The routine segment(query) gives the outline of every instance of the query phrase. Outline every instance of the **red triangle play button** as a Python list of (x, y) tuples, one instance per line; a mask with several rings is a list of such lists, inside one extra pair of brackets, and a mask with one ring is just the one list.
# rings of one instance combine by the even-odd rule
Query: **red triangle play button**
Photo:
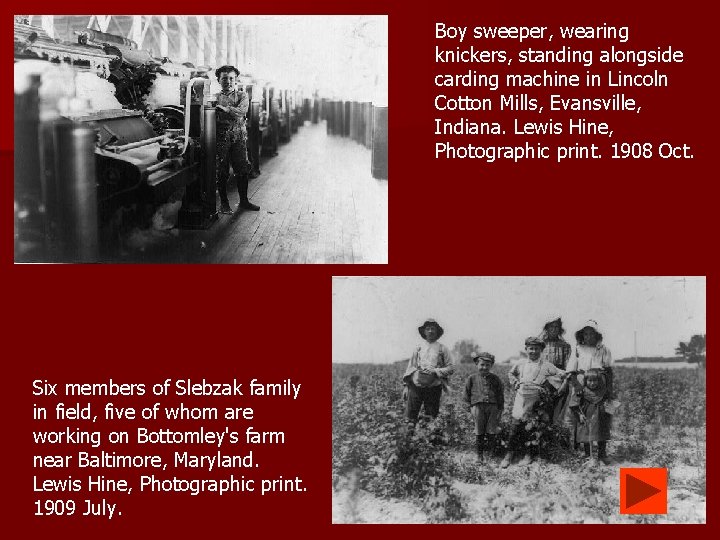
[(645, 482), (627, 473), (625, 487), (626, 490), (625, 499), (626, 508), (629, 508), (636, 504), (649, 498), (659, 493), (663, 490)]
[(667, 514), (667, 492), (668, 470), (665, 468), (620, 468), (620, 488), (619, 492), (620, 498), (620, 514)]

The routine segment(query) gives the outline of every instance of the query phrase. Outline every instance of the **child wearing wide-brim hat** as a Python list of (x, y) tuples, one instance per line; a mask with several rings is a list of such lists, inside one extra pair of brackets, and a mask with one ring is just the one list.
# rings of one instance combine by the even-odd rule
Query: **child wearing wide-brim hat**
[[(594, 367), (604, 367), (612, 364), (612, 360), (608, 350), (603, 343), (603, 335), (600, 330), (598, 324), (595, 320), (589, 319), (575, 334), (575, 338), (579, 347), (586, 347), (589, 353), (591, 353), (586, 366), (583, 363), (582, 359), (578, 360), (579, 367), (585, 367), (589, 368)], [(595, 353), (596, 350), (601, 352), (601, 354)]]
[(500, 417), (504, 408), (504, 391), (502, 382), (498, 376), (490, 372), (495, 360), (495, 356), (487, 352), (475, 352), (470, 355), (478, 370), (469, 376), (465, 384), (464, 399), (473, 417), (475, 440), (478, 462), (484, 462), (487, 458), (488, 450), (494, 447), (495, 438), (499, 428)]
[(433, 319), (427, 319), (419, 328), (418, 326), (418, 331), (422, 338), (426, 339), (425, 332), (428, 327), (434, 327), (437, 331), (437, 340), (444, 334), (444, 329)]
[(577, 342), (575, 353), (568, 362), (567, 367), (567, 371), (578, 373), (583, 373), (593, 368), (602, 370), (604, 372), (608, 388), (608, 394), (610, 398), (614, 398), (613, 379), (612, 366), (613, 368), (613, 361), (611, 352), (608, 347), (604, 345), (603, 339), (603, 335), (600, 331), (598, 323), (594, 320), (589, 320), (574, 334)]
[(448, 348), (437, 340), (444, 334), (444, 330), (440, 324), (433, 319), (426, 319), (418, 330), (423, 339), (424, 343), (416, 348), (411, 357), (402, 379), (407, 391), (406, 413), (408, 421), (414, 424), (418, 419), (419, 413), (422, 407), (426, 415), (436, 419), (439, 413), (440, 400), (443, 389), (447, 390), (449, 377), (454, 371), (452, 356)]

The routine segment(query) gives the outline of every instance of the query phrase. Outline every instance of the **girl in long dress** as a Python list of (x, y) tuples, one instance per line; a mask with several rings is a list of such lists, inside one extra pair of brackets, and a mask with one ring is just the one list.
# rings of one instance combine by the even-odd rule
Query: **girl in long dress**
[[(573, 395), (570, 400), (570, 409), (576, 419), (575, 428), (575, 438), (583, 447), (585, 456), (593, 460), (599, 460), (608, 465), (606, 449), (607, 442), (610, 438), (612, 416), (606, 412), (605, 406), (608, 396), (608, 388), (605, 374), (601, 369), (592, 368), (580, 376), (581, 386)], [(597, 447), (596, 452), (593, 447), (595, 443)]]

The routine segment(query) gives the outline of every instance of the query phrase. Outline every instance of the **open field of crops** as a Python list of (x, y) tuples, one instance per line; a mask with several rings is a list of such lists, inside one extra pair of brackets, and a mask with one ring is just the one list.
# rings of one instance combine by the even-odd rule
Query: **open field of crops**
[[(333, 364), (333, 522), (404, 523), (458, 522), (469, 523), (625, 523), (642, 522), (705, 523), (705, 372), (701, 369), (664, 369), (617, 367), (615, 371), (616, 390), (622, 406), (614, 418), (612, 440), (608, 445), (611, 465), (589, 464), (569, 447), (564, 427), (542, 433), (540, 460), (525, 466), (516, 464), (504, 470), (499, 466), (514, 396), (507, 383), (507, 365), (493, 368), (505, 383), (506, 405), (503, 417), (503, 432), (493, 459), (487, 464), (476, 464), (470, 415), (462, 401), (462, 387), (473, 366), (461, 365), (452, 378), (453, 392), (444, 395), (437, 424), (420, 422), (414, 433), (408, 434), (404, 420), (401, 377), (405, 365)], [(618, 472), (619, 467), (667, 467), (669, 471), (668, 515), (619, 515)]]

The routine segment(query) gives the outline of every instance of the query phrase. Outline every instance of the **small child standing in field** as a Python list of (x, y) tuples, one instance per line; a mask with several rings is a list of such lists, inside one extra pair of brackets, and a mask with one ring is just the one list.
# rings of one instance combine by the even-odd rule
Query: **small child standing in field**
[[(576, 419), (574, 436), (576, 441), (583, 446), (585, 456), (593, 462), (600, 460), (605, 464), (609, 464), (606, 451), (606, 445), (610, 437), (611, 421), (612, 417), (605, 409), (605, 405), (609, 396), (606, 376), (604, 372), (596, 368), (591, 368), (582, 375), (578, 375), (578, 387), (570, 398), (570, 410)], [(593, 452), (593, 442), (597, 442), (597, 452)]]
[(498, 428), (501, 414), (504, 408), (504, 392), (503, 385), (499, 377), (490, 371), (496, 358), (488, 352), (472, 353), (472, 358), (478, 370), (468, 378), (465, 387), (464, 400), (469, 408), (474, 420), (474, 432), (476, 439), (477, 458), (479, 462), (484, 462), (487, 457), (487, 453), (494, 445), (494, 441)]

